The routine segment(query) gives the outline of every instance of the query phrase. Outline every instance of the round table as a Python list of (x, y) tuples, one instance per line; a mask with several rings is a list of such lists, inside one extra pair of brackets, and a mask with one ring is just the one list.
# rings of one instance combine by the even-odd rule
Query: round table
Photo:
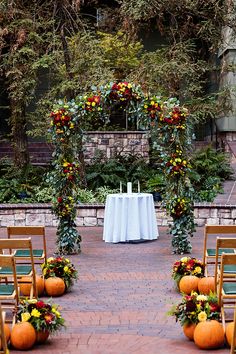
[(103, 236), (103, 241), (113, 243), (143, 240), (152, 240), (157, 239), (159, 235), (157, 225), (154, 204), (152, 194), (146, 193), (123, 193), (118, 194), (111, 194), (106, 197)]

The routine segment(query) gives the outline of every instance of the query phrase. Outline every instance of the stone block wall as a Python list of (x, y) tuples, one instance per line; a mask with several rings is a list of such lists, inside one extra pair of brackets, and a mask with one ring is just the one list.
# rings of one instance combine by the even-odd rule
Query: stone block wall
[(105, 132), (98, 131), (94, 132), (86, 132), (84, 139), (84, 153), (85, 161), (88, 162), (93, 158), (98, 150), (103, 153), (106, 158), (111, 158), (118, 154), (124, 155), (130, 153), (139, 155), (146, 159), (150, 158), (149, 157), (149, 136), (148, 132), (130, 131), (131, 132), (123, 131), (107, 131)]
[[(51, 212), (51, 204), (0, 204), (0, 227), (13, 226), (43, 225), (47, 227), (56, 227), (58, 223), (57, 219)], [(204, 226), (205, 224), (230, 225), (236, 224), (236, 205), (218, 205), (211, 203), (200, 203), (195, 205), (194, 211), (196, 226)], [(85, 204), (78, 206), (76, 223), (78, 227), (83, 226), (103, 226), (104, 216), (104, 204)], [(158, 226), (166, 226), (171, 222), (171, 218), (168, 218), (164, 209), (163, 211), (157, 203), (155, 207), (157, 222)]]

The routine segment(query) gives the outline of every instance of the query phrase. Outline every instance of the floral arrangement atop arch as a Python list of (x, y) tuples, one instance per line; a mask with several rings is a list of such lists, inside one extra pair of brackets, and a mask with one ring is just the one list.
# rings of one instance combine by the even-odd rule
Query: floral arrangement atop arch
[(98, 88), (93, 87), (90, 93), (80, 96), (69, 102), (60, 101), (51, 112), (51, 127), (52, 141), (55, 145), (54, 160), (54, 170), (50, 178), (55, 190), (55, 200), (53, 211), (59, 219), (59, 224), (57, 233), (58, 237), (57, 242), (59, 252), (67, 254), (79, 252), (81, 238), (76, 229), (75, 221), (76, 215), (76, 189), (79, 183), (79, 174), (78, 149), (82, 147), (76, 144), (76, 136), (81, 135), (80, 122), (89, 119), (101, 119), (107, 121), (112, 110), (121, 109), (126, 113), (127, 120), (136, 120), (137, 124), (150, 130), (153, 145), (153, 149), (158, 148), (161, 152), (162, 165), (168, 185), (168, 190), (163, 201), (163, 205), (172, 219), (169, 226), (172, 237), (172, 247), (174, 253), (182, 254), (191, 252), (191, 244), (189, 239), (195, 230), (193, 207), (193, 190), (188, 176), (191, 169), (191, 164), (188, 157), (191, 144), (191, 125), (187, 108), (180, 106), (179, 101), (174, 98), (165, 99), (159, 96), (151, 96), (145, 95), (140, 86), (125, 81), (106, 84)]

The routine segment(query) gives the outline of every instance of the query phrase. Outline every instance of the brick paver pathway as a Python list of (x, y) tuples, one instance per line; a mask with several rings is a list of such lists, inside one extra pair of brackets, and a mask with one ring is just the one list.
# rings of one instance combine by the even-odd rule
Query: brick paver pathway
[[(66, 320), (67, 328), (51, 338), (46, 344), (35, 346), (29, 353), (74, 354), (165, 354), (173, 353), (180, 354), (205, 353), (184, 337), (180, 325), (174, 319), (166, 314), (172, 304), (179, 301), (180, 296), (176, 291), (171, 276), (171, 267), (174, 261), (180, 257), (171, 254), (170, 244), (171, 240), (165, 228), (159, 227), (160, 237), (156, 241), (131, 244), (109, 244), (102, 241), (102, 228), (96, 227), (79, 228), (83, 238), (82, 245), (82, 251), (80, 255), (67, 257), (79, 268), (79, 280), (70, 292), (58, 298), (54, 298), (54, 302), (60, 304), (62, 313)], [(193, 247), (193, 256), (201, 257), (203, 240), (203, 229), (199, 227), (192, 241)], [(56, 228), (48, 228), (47, 232), (49, 255), (53, 254)], [(229, 347), (210, 352), (221, 354), (229, 353)], [(4, 234), (5, 230), (1, 228), (0, 232), (1, 238)], [(11, 349), (11, 354), (21, 353)]]

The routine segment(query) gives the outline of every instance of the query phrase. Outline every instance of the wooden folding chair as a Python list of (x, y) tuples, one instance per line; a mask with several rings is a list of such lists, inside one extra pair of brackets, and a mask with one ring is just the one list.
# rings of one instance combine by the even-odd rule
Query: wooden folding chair
[[(12, 238), (17, 239), (15, 238), (19, 238), (21, 239), (25, 237), (28, 238), (30, 237), (32, 241), (34, 262), (35, 264), (39, 263), (43, 263), (46, 262), (47, 256), (46, 242), (45, 231), (45, 227), (43, 226), (10, 226), (8, 227), (7, 228), (7, 234), (9, 239)], [(30, 256), (28, 250), (21, 249), (23, 250), (19, 250), (15, 253), (15, 257), (20, 259), (29, 260)], [(41, 246), (38, 248), (39, 244)]]
[(234, 316), (233, 323), (234, 321), (233, 328), (233, 332), (231, 345), (230, 350), (230, 354), (234, 354), (236, 346), (235, 344), (236, 336), (236, 305), (235, 303), (234, 312)]
[[(216, 242), (216, 246), (215, 267), (215, 289), (217, 290), (218, 285), (219, 283), (220, 273), (220, 269), (219, 264), (221, 260), (220, 257), (222, 254), (222, 250), (226, 249), (228, 250), (228, 254), (232, 253), (232, 254), (236, 253), (236, 238), (223, 238), (217, 237)], [(225, 265), (224, 269), (223, 278), (227, 280), (228, 279), (229, 280), (232, 278), (236, 278), (236, 265)]]
[(225, 329), (225, 309), (229, 309), (233, 310), (236, 302), (236, 280), (234, 281), (225, 281), (224, 275), (225, 273), (225, 267), (228, 266), (236, 266), (236, 254), (225, 254), (223, 253), (221, 257), (220, 270), (220, 274), (218, 290), (218, 302), (221, 307), (221, 312), (222, 322)]
[(2, 311), (2, 307), (0, 303), (0, 329), (1, 333), (0, 334), (1, 342), (0, 353), (3, 354), (7, 354), (9, 353), (6, 340), (4, 325), (5, 321), (5, 312)]
[[(29, 281), (24, 280), (23, 282), (26, 283), (28, 282), (32, 284), (30, 294), (30, 298), (37, 297), (36, 275), (35, 270), (33, 252), (31, 239), (30, 238), (26, 239), (0, 239), (0, 253), (6, 254), (6, 251), (13, 255), (15, 260), (16, 266), (16, 274), (19, 284), (21, 281), (22, 277), (28, 277)], [(26, 250), (29, 254), (29, 260), (27, 260), (27, 264), (23, 263), (25, 261), (16, 257), (15, 258), (15, 253), (19, 250)], [(6, 267), (4, 268), (0, 268), (0, 277), (5, 277), (7, 278), (12, 276), (12, 270)]]
[[(205, 276), (208, 276), (209, 271), (208, 270), (208, 266), (210, 265), (214, 265), (215, 263), (216, 251), (215, 247), (216, 241), (216, 237), (218, 236), (222, 238), (225, 234), (227, 236), (231, 234), (232, 235), (236, 237), (236, 225), (205, 225), (204, 234), (204, 242), (203, 259), (203, 263), (205, 267)], [(209, 235), (215, 236), (214, 237), (214, 248), (209, 248)], [(219, 249), (219, 254), (220, 256), (223, 252), (226, 253), (231, 253), (233, 249), (229, 249), (225, 248), (223, 249)]]
[[(4, 255), (0, 254), (0, 301), (3, 309), (9, 309), (15, 311), (18, 305), (19, 301), (19, 294), (18, 283), (16, 273), (16, 269), (15, 260), (13, 255)], [(10, 272), (10, 278), (6, 276), (5, 271), (6, 269), (9, 274)]]

